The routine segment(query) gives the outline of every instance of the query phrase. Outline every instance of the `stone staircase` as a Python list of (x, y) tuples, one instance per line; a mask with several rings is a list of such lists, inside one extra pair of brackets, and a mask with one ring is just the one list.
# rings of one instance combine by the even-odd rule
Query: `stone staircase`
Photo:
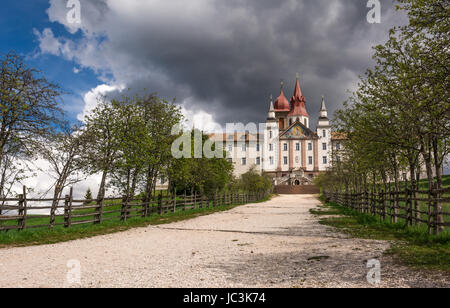
[(275, 186), (274, 192), (277, 194), (318, 194), (321, 192), (320, 191), (319, 187), (312, 185), (295, 186), (281, 185), (277, 185), (279, 186)]

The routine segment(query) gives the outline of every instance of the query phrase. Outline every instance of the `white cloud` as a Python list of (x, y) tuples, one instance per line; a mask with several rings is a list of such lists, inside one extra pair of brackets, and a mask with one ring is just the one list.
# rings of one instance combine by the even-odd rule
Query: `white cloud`
[(206, 133), (217, 132), (222, 132), (223, 130), (222, 126), (216, 122), (213, 115), (201, 110), (189, 109), (189, 104), (185, 102), (181, 107), (181, 111), (186, 120), (185, 127), (188, 130), (193, 128), (193, 127)]
[(117, 91), (121, 91), (125, 88), (123, 86), (115, 85), (102, 84), (92, 89), (84, 95), (84, 98), (85, 106), (82, 113), (80, 113), (77, 117), (79, 121), (84, 121), (86, 115), (87, 115), (96, 107), (98, 103), (98, 99), (100, 99), (104, 96), (107, 96), (109, 92), (110, 93)]
[(58, 56), (61, 54), (61, 48), (62, 44), (58, 39), (54, 37), (53, 31), (49, 28), (45, 28), (41, 34), (37, 29), (33, 29), (33, 32), (39, 41), (39, 46), (42, 53), (46, 53)]
[[(34, 190), (28, 194), (30, 198), (49, 198), (53, 197), (53, 186), (55, 179), (52, 175), (50, 163), (43, 159), (38, 159), (28, 163), (28, 167), (35, 171), (31, 172), (27, 172), (28, 177), (20, 183), (15, 184), (14, 189), (15, 193), (21, 193), (22, 189), (22, 185), (23, 185)], [(93, 175), (88, 177), (83, 181), (75, 185), (74, 186), (74, 198), (82, 198), (89, 187), (95, 195), (97, 192), (101, 177), (100, 175)], [(69, 193), (69, 187), (62, 193), (64, 195)]]

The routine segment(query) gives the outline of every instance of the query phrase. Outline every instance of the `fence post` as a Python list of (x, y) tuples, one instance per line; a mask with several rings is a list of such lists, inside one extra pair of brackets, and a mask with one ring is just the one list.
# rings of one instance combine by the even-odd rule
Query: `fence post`
[(64, 227), (66, 228), (70, 228), (72, 219), (72, 212), (73, 192), (73, 188), (71, 187), (68, 195), (65, 196), (64, 215)]
[(183, 208), (183, 212), (186, 211), (187, 196), (186, 189), (184, 191), (184, 197)]
[(392, 197), (391, 182), (389, 182), (389, 187), (388, 185), (389, 189), (388, 193), (389, 199), (389, 211), (390, 219), (390, 223), (393, 223), (393, 219), (392, 212), (393, 214), (392, 207), (393, 203), (392, 200), (393, 198)]
[(173, 204), (173, 213), (176, 213), (177, 201), (177, 191), (175, 186), (174, 189)]
[(149, 198), (144, 195), (141, 200), (142, 204), (142, 212), (141, 217), (143, 218), (147, 217), (148, 213), (148, 207), (149, 201), (146, 200), (149, 199)]
[(122, 200), (121, 217), (121, 221), (125, 221), (127, 220), (128, 212), (128, 198), (127, 196), (123, 196)]
[(385, 194), (384, 190), (381, 191), (382, 201), (382, 218), (384, 222), (386, 218), (386, 201)]
[(23, 205), (24, 201), (24, 197), (21, 193), (19, 196), (18, 207), (18, 216), (22, 218), (18, 218), (18, 224), (19, 230), (22, 230), (23, 228), (23, 219), (24, 207)]
[(358, 199), (357, 197), (358, 207), (358, 212), (361, 213), (362, 213), (363, 200), (363, 196), (364, 196), (362, 192), (361, 194), (361, 190), (359, 190)]
[(69, 195), (65, 195), (64, 208), (64, 228), (69, 228), (69, 207), (70, 197)]
[(409, 205), (410, 207), (409, 200), (410, 202), (409, 194), (409, 190), (407, 182), (405, 182), (405, 195), (404, 193), (405, 199), (405, 223), (407, 227), (409, 225), (410, 217), (410, 212)]
[(162, 215), (162, 193), (158, 195), (158, 214), (161, 215)]
[(439, 215), (438, 210), (438, 205), (437, 200), (438, 196), (437, 189), (437, 184), (435, 183), (434, 182), (432, 190), (433, 204), (434, 211), (433, 223), (434, 235), (438, 235), (439, 231), (438, 220), (439, 222), (438, 215)]
[(169, 213), (169, 204), (171, 204), (171, 192), (168, 191), (166, 196), (166, 200), (164, 209), (164, 213), (167, 214)]
[(431, 210), (432, 200), (431, 202), (432, 194), (432, 188), (428, 190), (428, 201), (427, 218), (427, 224), (428, 234), (431, 234), (431, 217), (432, 215)]
[(96, 203), (97, 206), (95, 210), (96, 212), (95, 220), (94, 224), (101, 224), (102, 222), (104, 207), (104, 198), (103, 195), (101, 199), (96, 201), (97, 205)]
[(193, 203), (194, 211), (196, 209), (197, 205), (197, 193), (198, 192), (194, 191), (194, 205)]

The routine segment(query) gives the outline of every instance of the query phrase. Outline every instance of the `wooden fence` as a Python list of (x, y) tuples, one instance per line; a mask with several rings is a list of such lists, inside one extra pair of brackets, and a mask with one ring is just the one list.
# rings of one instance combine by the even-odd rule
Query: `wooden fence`
[[(37, 199), (27, 198), (25, 186), (22, 194), (18, 198), (0, 199), (0, 231), (33, 229), (34, 228), (52, 228), (56, 226), (63, 226), (67, 228), (78, 225), (87, 224), (100, 224), (106, 221), (116, 220), (125, 221), (131, 218), (146, 217), (196, 209), (245, 204), (260, 201), (268, 197), (269, 193), (217, 193), (212, 196), (195, 194), (189, 195), (170, 195), (156, 194), (147, 202), (141, 199), (113, 198), (105, 198), (101, 200), (78, 200), (73, 198), (73, 190), (63, 198), (58, 200), (58, 205), (53, 209), (51, 205), (54, 199)], [(40, 215), (28, 213), (36, 210), (47, 211), (51, 214)]]
[(404, 221), (406, 225), (413, 225), (426, 224), (428, 228), (428, 234), (432, 233), (437, 234), (445, 228), (450, 226), (450, 188), (426, 190), (414, 190), (407, 187), (402, 190), (397, 192), (389, 190), (387, 191), (381, 190), (377, 192), (373, 190), (356, 193), (349, 193), (324, 191), (324, 196), (327, 202), (334, 202), (362, 213), (369, 214), (380, 217), (383, 222), (388, 220), (393, 223)]

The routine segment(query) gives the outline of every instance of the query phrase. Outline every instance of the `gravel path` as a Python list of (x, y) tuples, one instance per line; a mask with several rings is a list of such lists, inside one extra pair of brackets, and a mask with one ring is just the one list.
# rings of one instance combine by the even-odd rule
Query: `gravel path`
[(309, 210), (321, 203), (312, 195), (297, 196), (291, 195), (278, 197), (265, 203), (242, 206), (229, 211), (162, 226), (151, 226), (114, 234), (52, 245), (21, 248), (0, 249), (0, 287), (76, 287), (80, 285), (68, 282), (67, 276), (74, 278), (73, 271), (68, 269), (68, 262), (75, 259), (81, 265), (81, 287), (327, 287), (368, 287), (366, 261), (370, 259), (378, 259), (381, 263), (381, 287), (449, 287), (449, 277), (425, 275), (394, 264), (381, 254), (388, 246), (387, 242), (349, 238), (329, 227), (318, 224), (318, 219), (309, 214)]

